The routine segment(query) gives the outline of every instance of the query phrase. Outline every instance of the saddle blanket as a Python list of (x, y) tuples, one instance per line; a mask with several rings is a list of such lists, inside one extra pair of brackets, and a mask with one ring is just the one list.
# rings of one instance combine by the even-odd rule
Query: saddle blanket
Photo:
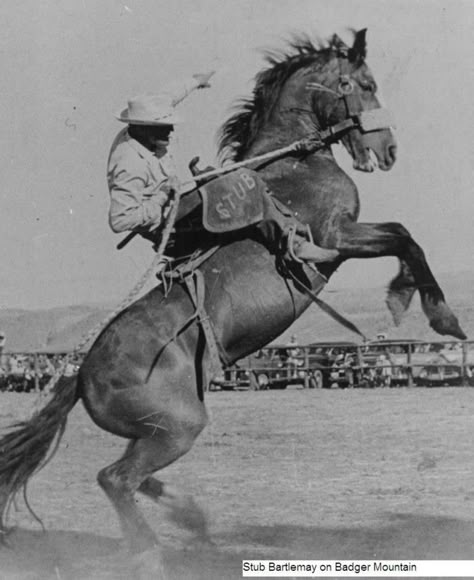
[(200, 187), (200, 193), (203, 204), (203, 224), (206, 230), (213, 233), (222, 233), (237, 230), (254, 224), (262, 220), (264, 215), (264, 206), (263, 195), (266, 195), (267, 186), (261, 177), (254, 171), (246, 168), (242, 168), (214, 180)]

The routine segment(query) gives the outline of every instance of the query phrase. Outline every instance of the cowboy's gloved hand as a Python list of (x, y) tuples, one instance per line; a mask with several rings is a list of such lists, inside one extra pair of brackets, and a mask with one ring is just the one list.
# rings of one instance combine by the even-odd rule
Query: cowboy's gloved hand
[(178, 191), (180, 187), (178, 178), (175, 176), (170, 176), (167, 181), (157, 186), (156, 191), (160, 193), (164, 194), (163, 203), (165, 203), (170, 194), (174, 191)]
[(180, 185), (178, 177), (174, 175), (173, 175), (168, 178), (166, 185), (169, 187), (168, 192), (175, 191), (179, 191), (180, 187)]
[(197, 88), (201, 89), (204, 88), (210, 88), (211, 86), (209, 82), (210, 78), (215, 74), (215, 71), (209, 71), (211, 72), (203, 73), (198, 73), (193, 75), (193, 78), (196, 79), (197, 83)]
[(295, 151), (300, 152), (307, 153), (315, 151), (320, 148), (323, 144), (319, 138), (315, 137), (309, 137), (301, 140), (295, 144)]

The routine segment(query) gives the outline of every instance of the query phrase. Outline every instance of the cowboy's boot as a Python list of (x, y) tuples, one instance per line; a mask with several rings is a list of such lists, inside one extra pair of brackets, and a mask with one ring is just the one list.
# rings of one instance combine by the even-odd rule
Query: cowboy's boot
[(293, 225), (290, 228), (287, 239), (287, 258), (300, 262), (307, 262), (316, 263), (331, 262), (338, 258), (340, 254), (338, 250), (323, 248), (315, 244), (312, 240), (308, 228), (306, 235), (302, 235), (300, 227)]
[(323, 248), (297, 235), (292, 248), (293, 249), (288, 249), (290, 256), (298, 261), (316, 263), (331, 262), (338, 258), (340, 254), (338, 250)]

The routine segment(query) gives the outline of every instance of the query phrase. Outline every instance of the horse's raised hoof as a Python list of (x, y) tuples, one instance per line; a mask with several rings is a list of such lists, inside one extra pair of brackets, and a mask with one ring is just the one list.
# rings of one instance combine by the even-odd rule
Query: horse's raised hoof
[(164, 570), (162, 558), (160, 550), (156, 547), (137, 554), (133, 554), (132, 561), (133, 577), (139, 580), (166, 580), (166, 576)]
[(446, 320), (440, 319), (435, 319), (430, 322), (431, 328), (436, 332), (441, 335), (447, 335), (452, 336), (460, 340), (464, 340), (468, 337), (462, 330), (457, 321), (457, 320), (447, 322)]
[(444, 335), (449, 335), (454, 337), (460, 340), (465, 340), (467, 337), (461, 328), (458, 321), (457, 317), (451, 312), (446, 305), (446, 309), (449, 313), (449, 315), (441, 317), (437, 317), (429, 321), (431, 328), (439, 334)]
[(405, 313), (408, 309), (415, 291), (415, 287), (405, 287), (407, 288), (395, 290), (389, 289), (386, 299), (386, 305), (392, 316), (395, 325), (399, 326)]

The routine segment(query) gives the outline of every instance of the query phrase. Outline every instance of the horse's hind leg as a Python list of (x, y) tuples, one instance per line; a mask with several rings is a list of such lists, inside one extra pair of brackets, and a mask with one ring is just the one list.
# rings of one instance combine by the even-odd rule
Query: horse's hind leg
[(207, 543), (211, 543), (206, 516), (190, 495), (184, 495), (178, 491), (171, 488), (154, 477), (147, 477), (139, 487), (138, 491), (157, 503), (163, 503), (170, 511), (170, 517), (181, 526), (184, 526), (194, 533), (197, 540)]
[(117, 512), (125, 539), (133, 552), (142, 552), (155, 548), (158, 544), (156, 536), (137, 507), (134, 496), (144, 482), (156, 471), (168, 465), (173, 462), (189, 450), (195, 438), (205, 424), (204, 420), (200, 428), (180, 432), (172, 430), (161, 430), (151, 437), (133, 440), (129, 444), (123, 456), (116, 462), (100, 471), (98, 475), (98, 482), (112, 503)]
[(330, 244), (336, 246), (344, 259), (355, 258), (372, 258), (386, 256), (394, 256), (399, 258), (401, 265), (400, 273), (392, 282), (389, 293), (388, 305), (394, 315), (395, 321), (401, 316), (403, 309), (408, 307), (414, 288), (419, 291), (423, 309), (430, 322), (430, 326), (438, 333), (451, 335), (461, 339), (467, 338), (460, 327), (457, 319), (445, 302), (444, 295), (429, 267), (422, 249), (413, 239), (407, 230), (400, 223), (358, 223), (347, 220), (339, 224), (339, 229), (333, 232), (333, 237)]
[(118, 461), (103, 469), (98, 474), (98, 482), (113, 505), (118, 515), (123, 535), (132, 551), (137, 552), (145, 551), (158, 545), (157, 538), (136, 505), (134, 496), (143, 479), (148, 475), (147, 458), (151, 453), (156, 454), (156, 443), (151, 439), (147, 440), (141, 439), (130, 442), (124, 454)]

